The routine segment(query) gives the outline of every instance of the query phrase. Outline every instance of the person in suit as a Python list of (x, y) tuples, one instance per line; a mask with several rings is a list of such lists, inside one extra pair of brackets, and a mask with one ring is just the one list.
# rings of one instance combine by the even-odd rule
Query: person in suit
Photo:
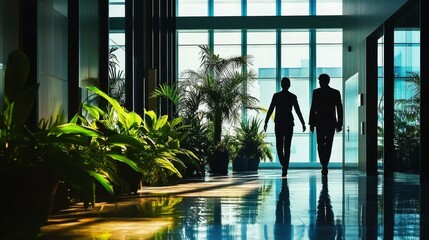
[(287, 174), (290, 158), (290, 151), (292, 138), (293, 134), (294, 120), (292, 112), (293, 107), (302, 125), (303, 133), (306, 129), (305, 124), (299, 105), (296, 95), (295, 95), (287, 90), (290, 88), (291, 83), (289, 78), (283, 76), (281, 83), (282, 91), (278, 92), (273, 95), (272, 100), (267, 113), (265, 120), (264, 130), (266, 131), (269, 119), (275, 108), (275, 115), (274, 119), (275, 125), (276, 147), (277, 152), (280, 163), (282, 166), (282, 175), (284, 178)]
[(322, 175), (327, 175), (328, 171), (328, 162), (329, 164), (332, 148), (334, 135), (335, 131), (339, 132), (342, 131), (343, 121), (343, 107), (339, 90), (334, 89), (329, 86), (330, 78), (329, 74), (321, 74), (319, 77), (320, 88), (314, 89), (312, 96), (312, 100), (309, 119), (310, 131), (313, 133), (316, 127), (317, 141), (317, 148), (320, 161), (322, 168)]

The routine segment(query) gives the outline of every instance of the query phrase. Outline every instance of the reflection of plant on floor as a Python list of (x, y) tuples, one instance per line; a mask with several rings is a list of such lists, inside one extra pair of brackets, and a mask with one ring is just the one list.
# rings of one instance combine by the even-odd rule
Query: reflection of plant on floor
[(240, 206), (240, 216), (244, 216), (241, 221), (244, 224), (254, 224), (258, 221), (258, 216), (263, 210), (263, 206), (265, 206), (264, 202), (266, 199), (266, 197), (271, 195), (273, 185), (273, 181), (268, 181), (270, 182), (265, 182), (259, 187), (243, 198), (243, 203), (241, 208)]
[(419, 73), (411, 73), (410, 77), (405, 80), (409, 89), (412, 94), (410, 97), (403, 99), (399, 99), (395, 100), (394, 123), (394, 143), (398, 158), (398, 163), (403, 164), (407, 169), (414, 168), (418, 166), (420, 138), (420, 89), (421, 84)]
[(159, 197), (141, 198), (137, 205), (137, 214), (141, 217), (155, 217), (166, 216), (170, 217), (175, 215), (177, 212), (176, 206), (182, 202), (182, 198), (179, 198), (168, 196), (164, 197)]

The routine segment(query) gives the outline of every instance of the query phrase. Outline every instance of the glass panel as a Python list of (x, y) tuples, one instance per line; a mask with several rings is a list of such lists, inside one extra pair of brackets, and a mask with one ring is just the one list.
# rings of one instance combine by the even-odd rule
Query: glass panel
[(282, 57), (281, 55), (282, 63), (282, 76), (295, 77), (309, 77), (309, 45), (287, 45), (282, 47)]
[(184, 70), (191, 69), (195, 70), (199, 69), (200, 63), (200, 49), (198, 45), (208, 45), (208, 32), (206, 31), (199, 32), (195, 31), (196, 32), (190, 32), (180, 31), (177, 33), (178, 49), (178, 70), (179, 76)]
[[(273, 30), (269, 32), (248, 32), (247, 35), (248, 43), (247, 50), (247, 54), (253, 57), (253, 64), (248, 68), (257, 75), (257, 80), (253, 85), (248, 87), (248, 92), (259, 100), (259, 104), (260, 106), (268, 109), (270, 103), (273, 95), (277, 91), (276, 74), (276, 34)], [(277, 155), (275, 148), (274, 121), (270, 121), (268, 125), (266, 141), (270, 142), (272, 145), (272, 152), (275, 159), (274, 162), (278, 162)], [(262, 120), (265, 119), (266, 113), (262, 112), (248, 111), (248, 118), (257, 117)]]
[[(282, 44), (281, 47), (281, 77), (289, 77), (291, 80), (291, 85), (289, 91), (296, 95), (298, 100), (299, 106), (305, 120), (306, 121), (309, 108), (309, 96), (310, 92), (309, 85), (309, 34), (308, 29), (304, 31), (285, 31), (281, 33)], [(308, 131), (302, 134), (302, 128), (298, 117), (294, 109), (293, 112), (295, 125), (291, 151), (291, 162), (309, 162), (309, 147), (304, 147), (309, 145), (309, 138)]]
[(345, 135), (344, 148), (345, 157), (344, 160), (345, 167), (349, 167), (358, 168), (358, 150), (359, 142), (358, 144), (359, 132), (359, 121), (358, 117), (359, 109), (359, 74), (357, 73), (345, 81), (344, 108), (344, 126), (343, 130)]
[(310, 7), (309, 4), (309, 0), (282, 0), (281, 15), (285, 16), (290, 15), (309, 15), (309, 11)]
[(241, 16), (241, 0), (214, 0), (214, 16)]
[(110, 4), (109, 7), (109, 17), (125, 17), (125, 4)]
[(377, 55), (378, 89), (378, 108), (377, 115), (378, 113), (377, 144), (377, 151), (378, 167), (383, 169), (384, 155), (384, 37), (380, 37), (378, 40)]
[(307, 30), (303, 30), (299, 31), (282, 31), (281, 36), (282, 40), (282, 44), (309, 44), (310, 40), (309, 35), (309, 31)]
[(241, 31), (232, 31), (224, 32), (216, 31), (214, 34), (214, 44), (217, 45), (225, 44), (229, 45), (234, 44), (241, 44)]
[(342, 30), (337, 30), (331, 31), (333, 30), (327, 30), (323, 29), (321, 30), (317, 30), (316, 33), (317, 44), (325, 43), (330, 44), (335, 43), (339, 44), (343, 42), (342, 41), (343, 35)]
[(215, 32), (214, 35), (214, 52), (220, 56), (222, 58), (227, 58), (232, 57), (241, 56), (241, 31), (230, 31), (226, 32)]
[[(38, 9), (34, 11), (37, 12), (39, 17), (37, 22), (38, 30), (36, 36), (32, 40), (36, 41), (38, 50), (36, 69), (32, 69), (37, 76), (35, 80), (39, 83), (38, 90), (38, 97), (35, 105), (36, 113), (38, 119), (52, 120), (57, 117), (62, 121), (67, 118), (68, 108), (68, 83), (68, 68), (67, 70), (68, 63), (67, 24), (67, 3), (51, 2), (47, 3), (37, 2)], [(91, 36), (86, 43), (94, 43), (97, 37)], [(12, 24), (8, 27), (14, 26), (15, 23), (6, 22), (12, 18), (5, 18), (5, 24)], [(8, 34), (0, 38), (4, 37), (10, 41)], [(97, 73), (92, 72), (94, 77), (98, 77)], [(0, 40), (0, 47), (3, 47), (2, 40)], [(7, 30), (5, 33), (9, 33)]]
[[(316, 61), (317, 69), (316, 76), (318, 76), (322, 73), (326, 73), (332, 77), (342, 77), (342, 45), (337, 45), (317, 45), (316, 55)], [(337, 90), (341, 90), (341, 88)]]
[(342, 0), (316, 0), (316, 15), (342, 15)]
[[(290, 162), (291, 163), (308, 163), (310, 158), (309, 155), (309, 148), (306, 146), (309, 146), (309, 137), (308, 133), (298, 133), (298, 134), (295, 132), (302, 132), (302, 130), (301, 125), (296, 123), (294, 129), (294, 135), (292, 139), (291, 149)], [(298, 121), (294, 121), (299, 123), (299, 119)]]
[(123, 33), (113, 33), (109, 34), (109, 47), (111, 48), (113, 47), (118, 49), (111, 53), (116, 56), (117, 61), (115, 62), (117, 63), (116, 68), (117, 71), (125, 71), (125, 34)]
[(177, 0), (177, 16), (208, 16), (208, 0)]
[[(306, 124), (308, 124), (307, 116), (309, 112), (309, 108), (310, 104), (309, 100), (310, 98), (309, 83), (309, 79), (307, 78), (298, 78), (290, 77), (291, 82), (291, 86), (289, 90), (291, 92), (297, 96), (297, 99)], [(302, 126), (297, 115), (296, 114), (294, 110), (293, 109), (293, 113), (295, 125), (294, 132), (297, 133), (304, 134), (308, 135), (308, 131), (305, 132), (307, 133), (302, 133)], [(307, 151), (310, 150), (306, 147), (302, 147)], [(306, 144), (301, 146), (308, 146), (308, 141)], [(295, 133), (294, 138), (296, 135)], [(308, 161), (308, 159), (305, 160)]]
[[(114, 98), (118, 100), (121, 104), (125, 104), (125, 33), (109, 33), (109, 47), (110, 51), (109, 56), (109, 95)], [(125, 17), (125, 0), (109, 0), (109, 17)]]
[[(395, 171), (419, 173), (420, 156), (419, 156), (420, 134), (420, 76), (420, 31), (418, 27), (418, 16), (416, 11), (399, 19), (394, 31), (394, 72), (395, 76), (394, 83), (394, 143), (396, 152)], [(405, 23), (411, 26), (404, 25)]]
[(275, 16), (276, 14), (276, 0), (248, 0), (247, 3), (247, 16)]

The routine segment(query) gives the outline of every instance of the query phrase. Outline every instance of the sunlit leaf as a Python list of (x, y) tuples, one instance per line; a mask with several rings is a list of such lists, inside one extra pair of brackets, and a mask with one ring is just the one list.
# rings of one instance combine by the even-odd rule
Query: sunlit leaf
[(141, 168), (138, 167), (136, 163), (132, 160), (126, 157), (125, 155), (112, 153), (108, 153), (107, 156), (111, 157), (111, 158), (124, 163), (131, 167), (131, 168), (137, 172), (141, 172)]

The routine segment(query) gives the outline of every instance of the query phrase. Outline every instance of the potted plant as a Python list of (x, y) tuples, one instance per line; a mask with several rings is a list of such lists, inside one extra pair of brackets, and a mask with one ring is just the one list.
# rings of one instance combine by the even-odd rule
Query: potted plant
[[(92, 175), (82, 166), (68, 158), (67, 150), (61, 141), (53, 141), (48, 129), (40, 128), (30, 129), (27, 125), (29, 117), (36, 100), (38, 84), (28, 84), (27, 79), (30, 68), (29, 60), (21, 50), (17, 49), (9, 54), (4, 80), (4, 102), (0, 116), (0, 188), (2, 192), (1, 203), (5, 208), (1, 215), (0, 224), (3, 236), (7, 238), (32, 238), (39, 231), (39, 227), (46, 222), (59, 180), (66, 176), (70, 179), (74, 176), (81, 181), (99, 177), (96, 173)], [(88, 142), (91, 134), (98, 134), (97, 131), (81, 127), (77, 127), (73, 129), (75, 136), (67, 140), (84, 144)]]
[(222, 141), (223, 124), (228, 121), (233, 124), (237, 122), (243, 109), (246, 108), (252, 108), (256, 109), (257, 99), (249, 94), (245, 89), (247, 85), (252, 83), (256, 78), (255, 72), (246, 69), (251, 62), (251, 56), (240, 56), (223, 58), (216, 54), (207, 46), (200, 46), (201, 69), (197, 70), (185, 70), (182, 74), (184, 79), (183, 85), (199, 94), (201, 98), (201, 103), (198, 110), (204, 112), (206, 119), (213, 123), (213, 140), (212, 144), (213, 154), (218, 156), (212, 158), (209, 162), (210, 173), (215, 173), (226, 174), (227, 170), (229, 159), (219, 157), (224, 155), (219, 152), (219, 146), (225, 145)]
[(65, 124), (58, 118), (48, 120), (42, 119), (34, 129), (28, 127), (30, 113), (36, 102), (38, 84), (28, 84), (27, 79), (30, 67), (29, 60), (23, 52), (19, 49), (12, 52), (9, 56), (5, 75), (4, 90), (4, 102), (0, 116), (0, 188), (2, 192), (1, 203), (5, 208), (0, 217), (0, 226), (3, 236), (9, 239), (33, 239), (41, 227), (47, 221), (59, 182), (63, 181), (76, 189), (90, 201), (93, 195), (95, 182), (100, 183), (108, 192), (114, 194), (112, 185), (116, 182), (114, 166), (105, 161), (97, 161), (89, 155), (86, 159), (82, 150), (96, 147), (100, 150), (96, 153), (104, 153), (104, 147), (110, 148), (107, 142), (98, 147), (93, 140), (101, 137), (103, 133), (94, 128), (77, 124), (77, 118)]
[(228, 172), (228, 167), (230, 162), (234, 159), (235, 153), (235, 149), (233, 139), (230, 135), (224, 135), (220, 142), (217, 144), (209, 147), (209, 156), (207, 160), (208, 164), (210, 168), (210, 173), (213, 175), (226, 175)]
[(165, 185), (173, 183), (185, 173), (188, 167), (198, 167), (198, 157), (190, 150), (182, 146), (181, 143), (188, 135), (188, 126), (182, 124), (183, 119), (179, 117), (170, 119), (168, 115), (157, 116), (154, 111), (144, 111), (144, 116), (141, 116), (134, 112), (130, 112), (118, 103), (119, 102), (94, 86), (86, 87), (98, 96), (106, 100), (109, 104), (108, 110), (104, 111), (96, 106), (87, 104), (83, 106), (89, 116), (80, 116), (85, 125), (92, 126), (96, 126), (99, 131), (104, 132), (107, 137), (103, 140), (114, 145), (120, 144), (121, 146), (125, 145), (121, 152), (109, 154), (109, 157), (128, 163), (133, 162), (137, 167), (137, 173), (125, 173), (126, 177), (133, 175), (131, 182), (132, 187), (130, 191), (135, 192), (140, 181), (146, 186)]
[(236, 133), (235, 140), (237, 148), (237, 153), (233, 161), (233, 171), (240, 172), (244, 171), (247, 172), (254, 172), (258, 170), (259, 164), (261, 160), (269, 159), (271, 162), (273, 159), (271, 148), (271, 144), (265, 141), (266, 135), (264, 131), (260, 129), (261, 124), (261, 120), (255, 118), (250, 119), (252, 120), (246, 120), (241, 122), (240, 126), (235, 128)]

